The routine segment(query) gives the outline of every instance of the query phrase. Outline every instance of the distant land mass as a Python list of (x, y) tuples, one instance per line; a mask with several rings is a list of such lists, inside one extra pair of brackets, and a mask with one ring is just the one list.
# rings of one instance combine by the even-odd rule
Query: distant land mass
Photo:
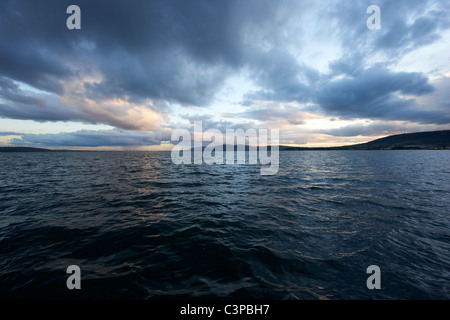
[[(409, 133), (394, 135), (382, 138), (365, 143), (346, 146), (332, 147), (295, 147), (280, 145), (279, 148), (282, 151), (296, 151), (319, 150), (450, 150), (450, 130), (443, 130), (441, 131), (421, 132), (413, 133)], [(41, 152), (64, 151), (71, 151), (69, 150), (54, 150), (42, 148), (28, 147), (0, 147), (0, 152)], [(226, 150), (226, 146), (224, 145), (222, 150)], [(236, 151), (238, 146), (233, 146)], [(245, 149), (248, 150), (248, 145)], [(270, 150), (270, 145), (268, 149)]]

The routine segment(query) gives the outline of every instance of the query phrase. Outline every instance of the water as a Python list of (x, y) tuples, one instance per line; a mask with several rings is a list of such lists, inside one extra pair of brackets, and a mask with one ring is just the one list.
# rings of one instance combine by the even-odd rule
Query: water
[[(450, 299), (450, 164), (449, 151), (308, 151), (304, 152), (280, 152), (280, 170), (276, 176), (261, 176), (257, 165), (173, 165), (168, 152), (90, 152), (0, 153), (0, 298), (176, 299), (180, 298), (201, 299)], [(81, 290), (68, 290), (66, 268), (73, 263), (81, 268)], [(366, 268), (376, 264), (381, 270), (381, 290), (368, 290)]]

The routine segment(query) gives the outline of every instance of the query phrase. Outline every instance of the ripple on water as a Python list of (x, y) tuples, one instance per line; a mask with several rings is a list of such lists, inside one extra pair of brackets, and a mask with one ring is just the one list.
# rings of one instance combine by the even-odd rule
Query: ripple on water
[[(450, 299), (450, 234), (449, 163), (445, 152), (396, 151), (358, 152), (281, 152), (280, 171), (276, 176), (259, 176), (259, 166), (175, 166), (170, 160), (170, 152), (87, 152), (19, 154), (0, 154), (0, 297), (67, 297), (65, 268), (72, 263), (82, 268), (83, 296), (89, 298), (121, 298), (142, 299), (181, 298), (320, 299)], [(379, 265), (383, 273), (383, 290), (376, 292), (365, 290), (366, 268), (373, 263)]]

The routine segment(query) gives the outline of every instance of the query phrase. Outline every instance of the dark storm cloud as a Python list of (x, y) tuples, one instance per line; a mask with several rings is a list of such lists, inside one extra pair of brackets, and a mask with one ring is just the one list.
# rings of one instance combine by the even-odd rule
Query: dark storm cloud
[(351, 117), (357, 117), (374, 116), (378, 114), (382, 114), (387, 110), (380, 110), (387, 97), (392, 102), (392, 93), (399, 92), (405, 94), (420, 95), (432, 92), (434, 88), (428, 83), (428, 79), (417, 73), (408, 73), (404, 72), (396, 73), (389, 72), (388, 70), (379, 70), (374, 68), (365, 71), (353, 78), (345, 78), (340, 80), (332, 81), (320, 89), (317, 94), (317, 101), (322, 107), (328, 111)]
[[(377, 39), (375, 43), (378, 49), (382, 50), (386, 50), (393, 55), (399, 55), (399, 53), (405, 53), (409, 51), (432, 43), (441, 37), (439, 31), (449, 27), (448, 12), (450, 6), (445, 2), (438, 3), (438, 10), (433, 10), (427, 11), (427, 8), (423, 8), (424, 3), (420, 4), (414, 8), (414, 4), (410, 3), (408, 8), (396, 8), (392, 0), (385, 5), (388, 10), (392, 6), (392, 11), (387, 11), (387, 17), (393, 19), (386, 19), (386, 31)], [(394, 10), (401, 10), (403, 9), (407, 12), (415, 11), (417, 17), (412, 22), (408, 22), (409, 15), (393, 15)], [(422, 7), (424, 11), (418, 12)], [(426, 17), (420, 15), (426, 13)]]
[(253, 100), (284, 101), (308, 101), (311, 97), (311, 88), (320, 80), (320, 73), (317, 71), (303, 64), (299, 64), (293, 55), (289, 54), (278, 49), (276, 49), (266, 53), (255, 55), (252, 66), (255, 82), (263, 88), (261, 90), (250, 92), (246, 95), (246, 99)]
[[(71, 2), (9, 1), (2, 3), (1, 24), (0, 70), (3, 75), (32, 85), (37, 88), (61, 94), (62, 90), (56, 79), (78, 76), (69, 66), (79, 67), (85, 63), (93, 63), (102, 73), (104, 78), (100, 83), (86, 85), (89, 96), (99, 98), (130, 95), (145, 98), (160, 99), (190, 105), (205, 105), (211, 100), (231, 70), (247, 63), (242, 35), (243, 27), (261, 19), (269, 19), (277, 4), (270, 1), (257, 2), (251, 1), (240, 2), (235, 0), (219, 1), (202, 0), (194, 1), (175, 0), (171, 1), (81, 1), (76, 2), (82, 11), (82, 31), (68, 31), (65, 26), (65, 10)], [(81, 66), (82, 72), (88, 72), (87, 68)], [(13, 31), (5, 26), (14, 26)]]
[(400, 98), (397, 94), (416, 96), (424, 95), (433, 92), (434, 88), (429, 84), (428, 79), (419, 73), (412, 73), (400, 72), (394, 73), (387, 70), (372, 68), (365, 71), (353, 78), (346, 78), (339, 80), (333, 81), (323, 86), (317, 94), (317, 102), (327, 114), (338, 115), (343, 118), (351, 119), (356, 118), (366, 118), (396, 120), (411, 120), (425, 123), (447, 121), (450, 119), (441, 119), (442, 113), (437, 111), (432, 111), (422, 110), (418, 105), (414, 99)]
[(60, 94), (64, 93), (63, 88), (58, 79), (71, 76), (71, 72), (61, 60), (62, 55), (66, 56), (70, 40), (64, 37), (65, 30), (59, 26), (65, 22), (65, 17), (57, 13), (65, 12), (64, 3), (55, 1), (46, 3), (35, 1), (15, 1), (8, 0), (0, 2), (0, 75), (6, 76), (13, 79), (27, 83), (39, 89)]
[[(31, 97), (23, 94), (18, 85), (11, 80), (6, 78), (0, 77), (0, 96), (4, 99), (13, 102), (21, 104), (34, 104), (41, 107), (45, 107), (46, 103), (46, 99), (40, 99), (37, 97)], [(4, 109), (4, 108), (0, 109), (0, 115)]]
[(65, 121), (82, 118), (80, 113), (76, 109), (72, 109), (59, 102), (55, 96), (42, 94), (35, 94), (30, 92), (26, 92), (20, 89), (18, 85), (8, 78), (0, 77), (0, 98), (5, 102), (0, 104), (0, 117), (29, 120), (44, 121)]
[[(85, 84), (87, 97), (96, 100), (126, 97), (132, 101), (143, 99), (152, 99), (189, 105), (204, 106), (211, 102), (227, 77), (233, 72), (252, 63), (252, 53), (260, 51), (255, 43), (255, 34), (263, 33), (260, 38), (275, 39), (283, 27), (276, 16), (280, 4), (273, 1), (204, 0), (190, 1), (179, 0), (165, 1), (77, 1), (82, 13), (82, 30), (70, 31), (65, 27), (66, 9), (71, 2), (67, 1), (48, 2), (24, 1), (2, 1), (0, 13), (0, 74), (46, 91), (62, 94), (64, 89), (58, 80), (80, 78), (84, 75), (100, 72), (103, 78), (98, 82)], [(288, 1), (288, 6), (297, 5), (292, 1)], [(272, 63), (270, 58), (265, 64)], [(275, 82), (262, 81), (268, 84)]]
[(361, 52), (351, 52), (345, 54), (338, 60), (329, 62), (329, 65), (332, 75), (339, 75), (343, 74), (351, 76), (355, 76), (359, 74), (364, 71), (364, 57)]
[[(381, 53), (387, 56), (386, 64), (389, 64), (401, 58), (405, 53), (431, 43), (440, 38), (440, 32), (450, 27), (448, 16), (450, 9), (449, 1), (399, 0), (395, 1), (387, 0), (365, 0), (361, 1), (338, 1), (328, 4), (323, 17), (328, 20), (329, 24), (323, 24), (321, 31), (328, 32), (336, 37), (347, 49), (361, 53), (367, 56), (377, 53)], [(366, 12), (366, 8), (371, 5), (378, 5), (381, 10), (381, 29), (368, 32), (366, 25), (366, 20), (370, 15), (361, 15), (361, 12)]]
[[(441, 31), (448, 28), (449, 4), (445, 1), (338, 1), (334, 2), (251, 0), (176, 0), (130, 1), (116, 0), (104, 1), (80, 0), (76, 1), (82, 12), (81, 30), (67, 30), (66, 25), (66, 9), (73, 1), (57, 1), (5, 0), (0, 3), (0, 77), (0, 99), (0, 117), (45, 121), (72, 120), (95, 123), (105, 123), (126, 129), (146, 130), (157, 125), (135, 124), (142, 112), (123, 120), (118, 108), (107, 109), (108, 100), (117, 99), (144, 106), (155, 112), (167, 114), (171, 102), (187, 106), (205, 107), (214, 103), (216, 95), (230, 76), (246, 71), (257, 89), (246, 94), (246, 105), (251, 106), (259, 101), (316, 103), (320, 111), (342, 118), (368, 117), (378, 119), (409, 120), (427, 123), (450, 121), (444, 111), (426, 109), (416, 101), (416, 97), (433, 92), (425, 75), (418, 73), (399, 73), (388, 71), (392, 64), (407, 52), (438, 40)], [(334, 36), (341, 45), (342, 56), (330, 64), (330, 74), (323, 74), (310, 65), (308, 61), (300, 61), (297, 56), (308, 49), (308, 44), (297, 41), (309, 32)], [(366, 28), (366, 7), (377, 3), (382, 9), (382, 29), (374, 33)], [(51, 93), (47, 95), (30, 94), (18, 89), (17, 81)], [(378, 65), (379, 71), (367, 68), (367, 61), (376, 54), (384, 55), (385, 60)], [(317, 15), (314, 28), (304, 25), (295, 29), (311, 11)], [(245, 116), (269, 119), (271, 114), (249, 108)], [(78, 97), (72, 105), (56, 97)], [(151, 115), (149, 121), (158, 122), (162, 117)], [(82, 83), (75, 92), (69, 84)], [(88, 99), (99, 104), (94, 107), (82, 99)], [(128, 106), (126, 111), (134, 112), (133, 106)], [(345, 74), (345, 79), (331, 80)], [(272, 118), (278, 118), (275, 111)]]
[[(85, 85), (92, 97), (102, 98), (99, 94), (105, 96), (130, 94), (141, 97), (203, 107), (213, 102), (216, 94), (222, 87), (226, 78), (247, 67), (255, 76), (255, 81), (272, 91), (286, 90), (279, 79), (285, 83), (294, 78), (295, 62), (291, 56), (284, 52), (284, 48), (276, 48), (266, 53), (262, 53), (261, 42), (275, 43), (285, 28), (283, 21), (276, 17), (282, 4), (272, 1), (241, 1), (235, 0), (213, 1), (209, 0), (191, 1), (169, 1), (133, 2), (123, 11), (123, 1), (113, 1), (103, 13), (100, 19), (92, 19), (90, 26), (94, 35), (92, 39), (98, 46), (97, 51), (102, 52), (102, 58), (97, 65), (101, 66), (105, 79), (99, 83)], [(292, 7), (299, 6), (293, 1), (286, 1), (285, 5)], [(260, 72), (268, 67), (272, 69), (268, 72)], [(286, 80), (288, 71), (292, 76)], [(100, 35), (96, 36), (96, 31), (102, 31)], [(110, 20), (111, 15), (118, 20)], [(271, 88), (276, 84), (281, 88)], [(296, 86), (293, 82), (290, 86)], [(117, 25), (121, 26), (119, 31)]]

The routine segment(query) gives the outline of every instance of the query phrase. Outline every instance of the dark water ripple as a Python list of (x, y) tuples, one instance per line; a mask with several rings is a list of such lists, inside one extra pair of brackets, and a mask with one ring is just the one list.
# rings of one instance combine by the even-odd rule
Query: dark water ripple
[[(0, 154), (0, 298), (123, 298), (130, 299), (215, 298), (288, 299), (450, 299), (450, 293), (450, 164), (447, 151), (323, 151), (319, 152), (281, 152), (280, 172), (275, 176), (260, 176), (258, 166), (246, 165), (180, 165), (172, 165), (170, 153), (144, 152), (89, 152), (11, 153)], [(66, 267), (72, 264), (80, 266), (82, 273), (82, 290), (71, 291), (66, 288)], [(368, 290), (366, 268), (374, 263), (382, 270), (382, 290)]]

